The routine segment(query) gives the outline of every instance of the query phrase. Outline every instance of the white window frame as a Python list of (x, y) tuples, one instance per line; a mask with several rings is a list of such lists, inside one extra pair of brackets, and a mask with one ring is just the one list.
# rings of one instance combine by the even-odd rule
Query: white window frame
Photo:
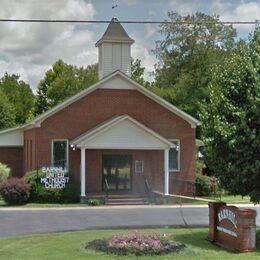
[[(170, 142), (177, 142), (178, 148), (179, 146), (178, 157), (178, 169), (173, 169), (169, 168), (169, 172), (180, 172), (181, 166), (180, 164), (181, 160), (180, 161), (181, 154), (180, 156), (181, 152), (181, 148), (180, 139), (169, 139)], [(169, 151), (169, 157), (170, 155), (170, 149)], [(170, 161), (170, 156), (169, 159)]]
[(54, 164), (54, 158), (53, 154), (54, 150), (53, 147), (54, 149), (54, 142), (59, 141), (65, 141), (66, 143), (66, 147), (67, 151), (66, 156), (66, 170), (69, 171), (69, 140), (67, 139), (52, 139), (51, 148), (51, 165), (53, 168)]
[[(135, 163), (135, 173), (141, 173), (139, 174), (144, 173), (144, 161), (138, 160), (136, 160)], [(137, 170), (138, 166), (137, 168), (137, 164), (141, 164), (141, 170)]]

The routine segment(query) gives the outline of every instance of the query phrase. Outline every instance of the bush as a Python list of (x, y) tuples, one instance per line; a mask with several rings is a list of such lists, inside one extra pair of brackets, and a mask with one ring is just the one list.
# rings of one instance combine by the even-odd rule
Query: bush
[(40, 169), (37, 173), (37, 171), (26, 172), (25, 179), (31, 184), (32, 188), (30, 200), (31, 202), (44, 203), (78, 203), (79, 201), (80, 190), (80, 186), (78, 182), (73, 179), (75, 178), (70, 177), (69, 181), (64, 189), (60, 189), (56, 188), (52, 189), (47, 189), (41, 181), (41, 177), (45, 177), (45, 173), (43, 173)]
[(10, 205), (20, 205), (25, 204), (28, 200), (30, 196), (31, 185), (26, 182), (23, 178), (18, 178), (14, 177), (16, 178), (11, 178), (1, 183), (0, 184), (0, 194), (6, 203)]
[(119, 236), (114, 236), (110, 238), (106, 239), (101, 239), (95, 240), (90, 242), (86, 247), (88, 250), (88, 248), (107, 253), (110, 253), (118, 255), (126, 255), (133, 254), (137, 256), (148, 255), (152, 256), (153, 255), (161, 255), (170, 253), (174, 252), (178, 253), (186, 246), (183, 244), (178, 244), (168, 237), (164, 236), (156, 235), (148, 235), (134, 234), (136, 235), (128, 236), (121, 235)]
[(2, 182), (6, 180), (8, 180), (6, 179), (10, 176), (11, 172), (10, 168), (6, 165), (2, 163), (0, 163), (0, 182)]
[(208, 196), (214, 192), (214, 188), (217, 189), (214, 186), (216, 182), (214, 177), (204, 176), (205, 175), (200, 175), (196, 177), (196, 194), (199, 196)]
[(86, 205), (93, 206), (97, 206), (105, 204), (103, 203), (105, 202), (101, 199), (88, 199), (86, 203), (88, 204)]

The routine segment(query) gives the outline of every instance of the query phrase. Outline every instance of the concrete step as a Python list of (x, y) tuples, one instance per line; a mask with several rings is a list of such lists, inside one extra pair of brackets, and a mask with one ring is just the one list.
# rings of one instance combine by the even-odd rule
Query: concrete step
[(109, 194), (108, 199), (106, 205), (145, 205), (149, 204), (147, 198), (138, 196), (121, 196), (111, 197)]

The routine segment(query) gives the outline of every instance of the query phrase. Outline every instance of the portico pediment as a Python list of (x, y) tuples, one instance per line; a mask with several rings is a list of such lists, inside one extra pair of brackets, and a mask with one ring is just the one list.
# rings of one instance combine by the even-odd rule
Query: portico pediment
[(113, 117), (113, 118), (101, 124), (71, 141), (71, 145), (82, 148), (91, 149), (144, 149), (151, 150), (162, 149), (166, 149), (171, 147), (171, 142), (131, 117), (127, 115)]

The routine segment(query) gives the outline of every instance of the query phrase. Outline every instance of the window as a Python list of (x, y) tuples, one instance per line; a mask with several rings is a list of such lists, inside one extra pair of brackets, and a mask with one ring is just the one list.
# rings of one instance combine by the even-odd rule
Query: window
[(61, 167), (64, 169), (68, 169), (68, 141), (66, 140), (53, 140), (52, 143), (52, 166), (55, 167)]
[(172, 144), (173, 142), (173, 146), (169, 151), (169, 170), (172, 171), (180, 171), (180, 141), (178, 140), (171, 140)]
[(135, 173), (143, 173), (144, 171), (144, 161), (135, 161)]

